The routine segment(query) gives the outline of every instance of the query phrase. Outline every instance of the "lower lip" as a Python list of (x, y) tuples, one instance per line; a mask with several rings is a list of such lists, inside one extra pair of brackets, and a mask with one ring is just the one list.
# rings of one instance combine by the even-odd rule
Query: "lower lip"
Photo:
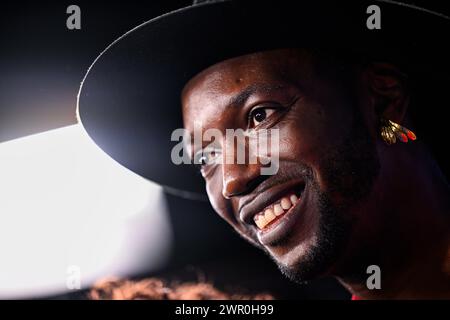
[(257, 235), (260, 243), (267, 246), (272, 245), (278, 242), (290, 234), (290, 233), (301, 217), (304, 210), (307, 193), (307, 188), (305, 188), (300, 196), (300, 200), (292, 207), (280, 218), (271, 225), (266, 228), (262, 230), (258, 230)]

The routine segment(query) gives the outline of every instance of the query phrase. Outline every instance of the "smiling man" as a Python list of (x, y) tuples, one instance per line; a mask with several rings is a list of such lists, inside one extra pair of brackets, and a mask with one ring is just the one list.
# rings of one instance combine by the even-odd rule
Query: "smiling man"
[[(84, 126), (97, 143), (116, 159), (137, 173), (161, 184), (170, 192), (192, 197), (202, 191), (198, 179), (188, 168), (170, 163), (170, 145), (154, 141), (169, 140), (170, 132), (181, 125), (193, 136), (198, 122), (202, 131), (214, 130), (225, 137), (228, 130), (241, 130), (247, 138), (262, 132), (276, 130), (277, 169), (273, 174), (262, 174), (263, 162), (213, 161), (219, 157), (225, 159), (230, 151), (226, 139), (216, 138), (212, 150), (205, 147), (211, 140), (188, 146), (189, 155), (200, 163), (208, 197), (215, 211), (243, 237), (266, 252), (289, 278), (301, 282), (324, 276), (335, 276), (356, 296), (369, 299), (404, 298), (450, 298), (450, 201), (448, 184), (427, 147), (413, 132), (418, 119), (413, 117), (412, 108), (426, 108), (415, 95), (412, 72), (432, 60), (414, 46), (421, 42), (414, 30), (393, 27), (392, 21), (401, 14), (405, 22), (418, 19), (445, 20), (430, 14), (392, 4), (384, 6), (388, 33), (373, 35), (360, 22), (365, 15), (364, 6), (338, 7), (305, 5), (300, 11), (283, 4), (278, 7), (228, 1), (196, 6), (176, 12), (143, 25), (114, 44), (101, 56), (85, 78), (79, 98), (79, 114)], [(367, 268), (374, 265), (381, 269), (381, 288), (373, 289), (367, 286)], [(169, 26), (185, 31), (182, 37), (158, 38)], [(403, 46), (402, 50), (380, 50), (379, 45), (391, 42)], [(117, 81), (125, 74), (137, 79), (131, 87), (127, 81)], [(160, 104), (172, 106), (171, 113), (156, 107)], [(414, 49), (416, 54), (408, 60), (402, 55)], [(326, 48), (317, 49), (317, 38), (327, 44)], [(251, 139), (244, 140), (244, 149), (248, 151)], [(351, 47), (356, 40), (363, 50)], [(422, 29), (424, 46), (428, 38)], [(262, 25), (258, 21), (271, 22)]]
[[(382, 64), (346, 65), (327, 56), (322, 56), (298, 49), (285, 49), (252, 54), (224, 61), (206, 69), (189, 81), (183, 91), (182, 100), (185, 127), (192, 132), (195, 121), (200, 121), (206, 130), (213, 128), (224, 132), (228, 129), (258, 130), (271, 128), (280, 130), (279, 169), (275, 175), (262, 175), (259, 164), (216, 163), (204, 161), (201, 171), (205, 180), (209, 198), (216, 212), (235, 228), (240, 234), (265, 251), (274, 259), (284, 273), (294, 280), (303, 281), (328, 274), (338, 276), (360, 296), (415, 297), (416, 281), (422, 281), (424, 272), (437, 279), (420, 288), (436, 295), (449, 294), (448, 270), (443, 270), (447, 258), (449, 197), (447, 184), (422, 145), (416, 144), (392, 147), (386, 144), (381, 135), (381, 117), (400, 123), (407, 122), (408, 94), (402, 74), (394, 66)], [(353, 282), (365, 284), (366, 268), (374, 263), (383, 270), (383, 291), (370, 293), (352, 286)], [(231, 107), (229, 102), (249, 88), (263, 88), (252, 90)], [(425, 258), (425, 253), (418, 248), (428, 248), (430, 256)], [(215, 148), (215, 157), (221, 151)], [(399, 230), (406, 231), (400, 237)]]

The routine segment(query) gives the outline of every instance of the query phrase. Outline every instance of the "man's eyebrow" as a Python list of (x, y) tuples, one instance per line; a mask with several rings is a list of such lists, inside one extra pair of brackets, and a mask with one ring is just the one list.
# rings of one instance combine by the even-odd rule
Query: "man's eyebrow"
[[(254, 94), (263, 92), (266, 93), (277, 90), (287, 87), (285, 85), (281, 84), (256, 83), (248, 86), (243, 90), (234, 96), (230, 98), (229, 103), (228, 101), (227, 107), (237, 107), (241, 106)], [(192, 146), (192, 141), (194, 141), (194, 132), (189, 132), (191, 144)], [(194, 155), (197, 150), (194, 149)]]
[(247, 87), (239, 93), (232, 97), (230, 99), (228, 106), (232, 107), (236, 107), (241, 106), (253, 95), (257, 93), (263, 92), (265, 93), (283, 88), (284, 86), (280, 84), (264, 84), (258, 83), (260, 84), (253, 84)]

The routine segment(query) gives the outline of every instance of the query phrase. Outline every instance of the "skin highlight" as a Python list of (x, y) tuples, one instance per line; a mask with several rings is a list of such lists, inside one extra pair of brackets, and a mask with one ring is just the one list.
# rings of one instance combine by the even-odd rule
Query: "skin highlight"
[[(223, 132), (227, 129), (257, 130), (261, 128), (275, 128), (280, 130), (280, 169), (274, 176), (260, 176), (261, 164), (234, 164), (206, 165), (201, 168), (210, 202), (217, 213), (243, 237), (266, 252), (277, 264), (284, 274), (295, 281), (301, 282), (324, 276), (334, 276), (354, 294), (367, 299), (396, 298), (449, 298), (449, 214), (450, 210), (448, 185), (423, 144), (419, 141), (411, 144), (387, 146), (379, 136), (379, 120), (381, 116), (401, 124), (409, 123), (408, 114), (409, 99), (408, 86), (403, 74), (392, 65), (382, 63), (360, 64), (347, 64), (300, 49), (282, 49), (248, 55), (224, 61), (203, 71), (189, 81), (182, 92), (182, 103), (185, 128), (192, 131), (194, 121), (201, 121), (204, 128), (215, 128)], [(248, 216), (252, 216), (266, 204), (289, 190), (302, 193), (301, 203), (296, 210), (279, 219), (294, 221), (288, 231), (277, 237), (265, 237)], [(374, 264), (380, 266), (382, 273), (382, 290), (369, 290), (366, 286), (366, 267)]]

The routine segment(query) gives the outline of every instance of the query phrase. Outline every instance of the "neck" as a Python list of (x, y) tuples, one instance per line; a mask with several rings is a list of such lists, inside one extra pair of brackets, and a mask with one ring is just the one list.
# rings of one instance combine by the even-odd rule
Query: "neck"
[[(350, 261), (357, 262), (358, 270), (352, 269), (338, 278), (341, 282), (353, 294), (364, 299), (403, 299), (426, 298), (450, 298), (450, 208), (449, 185), (435, 163), (420, 147), (416, 147), (407, 154), (396, 155), (381, 173), (379, 177), (382, 181), (383, 189), (378, 192), (379, 196), (373, 207), (379, 223), (371, 221), (371, 230), (365, 232), (372, 235), (359, 245), (358, 252)], [(381, 289), (368, 289), (366, 282), (370, 275), (366, 273), (366, 267), (376, 264), (381, 269)]]

